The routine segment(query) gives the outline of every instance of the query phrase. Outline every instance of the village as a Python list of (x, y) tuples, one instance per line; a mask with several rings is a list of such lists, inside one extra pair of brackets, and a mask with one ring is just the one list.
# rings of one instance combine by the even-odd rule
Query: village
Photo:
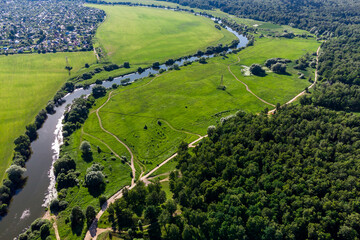
[(105, 12), (101, 10), (93, 8), (85, 7), (82, 2), (49, 0), (49, 1), (6, 0), (0, 2), (0, 55), (31, 53), (63, 52), (84, 51), (92, 50), (92, 39), (99, 23), (103, 21), (105, 17)]

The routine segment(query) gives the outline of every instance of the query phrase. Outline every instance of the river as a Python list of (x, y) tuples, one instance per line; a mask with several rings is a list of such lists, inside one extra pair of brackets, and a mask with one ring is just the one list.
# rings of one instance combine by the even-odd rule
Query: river
[[(27, 182), (23, 189), (18, 190), (17, 194), (13, 198), (8, 211), (8, 214), (0, 220), (0, 239), (5, 240), (10, 240), (15, 238), (27, 228), (36, 219), (43, 216), (45, 212), (45, 207), (52, 199), (56, 197), (55, 182), (54, 176), (52, 172), (52, 165), (58, 156), (60, 145), (62, 144), (61, 127), (61, 122), (67, 105), (80, 96), (90, 94), (94, 85), (91, 85), (89, 89), (78, 89), (64, 97), (65, 103), (56, 108), (56, 114), (49, 115), (42, 128), (38, 130), (38, 139), (31, 144), (32, 152), (31, 157), (26, 164), (26, 170), (25, 177), (27, 177)], [(113, 81), (102, 82), (104, 87), (109, 88), (115, 83), (119, 85), (121, 80), (130, 78), (130, 82), (146, 77), (150, 74), (157, 74), (159, 69), (148, 68), (142, 73), (134, 73), (115, 78)], [(245, 36), (241, 35), (229, 28), (226, 29), (233, 33), (239, 39), (239, 43), (236, 49), (247, 46), (248, 40)], [(192, 57), (174, 62), (180, 66), (187, 62), (197, 61), (200, 57)], [(159, 68), (166, 70), (170, 67), (163, 64)], [(215, 56), (213, 55), (205, 56), (207, 58)]]

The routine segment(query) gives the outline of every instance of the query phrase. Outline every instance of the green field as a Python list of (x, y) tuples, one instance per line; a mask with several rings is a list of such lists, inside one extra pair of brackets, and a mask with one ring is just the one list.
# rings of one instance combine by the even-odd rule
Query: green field
[(259, 32), (264, 34), (275, 33), (281, 33), (285, 30), (289, 32), (293, 32), (295, 34), (301, 34), (305, 33), (309, 34), (307, 31), (299, 29), (293, 28), (287, 25), (280, 25), (268, 22), (265, 22), (251, 19), (243, 18), (239, 18), (229, 14), (223, 12), (218, 9), (211, 10), (207, 10), (195, 8), (191, 8), (187, 6), (183, 6), (175, 3), (163, 1), (149, 0), (107, 0), (107, 2), (114, 2), (112, 3), (121, 2), (129, 2), (137, 4), (138, 3), (149, 5), (162, 6), (173, 8), (177, 8), (190, 10), (190, 9), (196, 12), (205, 12), (219, 18), (223, 18), (235, 21), (240, 24), (244, 24), (248, 26), (257, 28)]
[[(245, 65), (249, 66), (254, 63), (264, 64), (265, 61), (271, 56), (289, 59), (294, 61), (301, 56), (307, 53), (315, 53), (320, 44), (313, 39), (307, 40), (309, 39), (296, 38), (291, 40), (282, 38), (275, 39), (271, 38), (264, 38), (258, 39), (256, 45), (245, 49), (238, 54), (241, 61), (237, 64), (231, 67), (232, 71), (238, 76), (241, 75), (241, 65)], [(306, 77), (310, 76), (311, 74), (313, 79), (314, 77), (313, 71), (307, 72), (301, 71), (291, 68), (295, 64), (288, 64), (287, 72), (291, 75), (284, 75), (271, 73), (266, 77), (249, 76), (241, 78), (250, 88), (253, 92), (265, 100), (273, 104), (280, 103), (282, 104), (290, 100), (300, 92), (311, 84), (306, 80), (299, 80), (297, 73), (300, 72), (304, 73)], [(293, 81), (289, 81), (289, 79), (293, 79)]]
[[(288, 68), (288, 75), (281, 75), (269, 72), (266, 77), (250, 76), (246, 77), (241, 74), (241, 65), (250, 65), (254, 63), (263, 64), (266, 59), (274, 57), (288, 58), (294, 60), (308, 52), (313, 53), (319, 45), (315, 40), (293, 39), (275, 39), (259, 39), (254, 46), (246, 49), (238, 54), (241, 60), (239, 64), (231, 65), (237, 62), (237, 56), (231, 55), (227, 58), (213, 58), (206, 64), (195, 63), (190, 66), (182, 67), (182, 70), (169, 72), (155, 78), (143, 80), (146, 85), (126, 90), (120, 89), (115, 91), (112, 98), (105, 107), (101, 109), (100, 114), (105, 128), (119, 137), (133, 150), (137, 158), (150, 169), (176, 151), (177, 145), (183, 140), (189, 142), (197, 137), (193, 134), (205, 135), (207, 127), (217, 123), (220, 118), (234, 113), (239, 110), (244, 110), (248, 112), (258, 112), (266, 107), (272, 107), (263, 103), (246, 91), (244, 86), (233, 77), (228, 70), (229, 64), (240, 80), (247, 83), (255, 94), (275, 105), (278, 102), (283, 104), (299, 93), (310, 84), (306, 79), (300, 80), (297, 75), (298, 71)], [(91, 115), (83, 127), (85, 131), (96, 136), (102, 136), (107, 135), (98, 127), (98, 121), (95, 115)], [(223, 91), (217, 89), (222, 75), (227, 89)], [(108, 144), (117, 144), (114, 140)]]
[(64, 68), (66, 65), (66, 56), (70, 64), (73, 68), (72, 72), (76, 72), (86, 63), (93, 63), (95, 59), (92, 52), (84, 53), (67, 53), (45, 54), (18, 55), (8, 56), (0, 56), (0, 118), (0, 131), (2, 135), (0, 139), (0, 181), (4, 176), (5, 169), (9, 166), (14, 145), (13, 144), (14, 139), (25, 132), (25, 126), (32, 122), (39, 111), (46, 106), (47, 102), (53, 97), (69, 76), (67, 72)]
[(93, 5), (88, 5), (90, 6), (102, 9), (106, 12), (107, 17), (104, 23), (98, 29), (96, 35), (98, 42), (106, 52), (110, 61), (119, 64), (130, 61), (130, 65), (143, 66), (148, 66), (156, 61), (163, 62), (170, 58), (177, 58), (196, 53), (200, 49), (204, 50), (209, 46), (214, 46), (220, 43), (226, 44), (237, 38), (234, 35), (223, 29), (221, 31), (215, 28), (215, 24), (209, 19), (188, 13), (142, 7), (115, 6)]

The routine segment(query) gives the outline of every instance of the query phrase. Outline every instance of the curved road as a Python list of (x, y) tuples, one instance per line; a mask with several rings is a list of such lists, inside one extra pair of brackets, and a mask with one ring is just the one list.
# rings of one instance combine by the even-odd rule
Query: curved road
[[(115, 201), (123, 196), (122, 192), (124, 188), (128, 188), (130, 190), (136, 186), (136, 184), (133, 184), (129, 187), (125, 187), (120, 190), (116, 193), (109, 199), (107, 201), (102, 207), (100, 211), (97, 215), (86, 234), (85, 238), (84, 239), (86, 240), (97, 239), (98, 235), (104, 232), (104, 230), (102, 229), (97, 228), (97, 224), (102, 215), (103, 215), (107, 208), (110, 204), (115, 202)], [(142, 181), (145, 183), (149, 183), (148, 179), (150, 175), (151, 175), (161, 167), (174, 158), (179, 154), (176, 153), (164, 161), (144, 176), (140, 178), (140, 181)], [(205, 137), (207, 137), (207, 135), (203, 136), (189, 144), (188, 146), (191, 147), (195, 147), (195, 144), (201, 140)]]
[(130, 148), (115, 135), (107, 130), (103, 127), (101, 118), (99, 114), (99, 111), (108, 103), (111, 98), (113, 92), (112, 90), (109, 94), (107, 101), (96, 110), (96, 114), (98, 119), (100, 128), (105, 132), (112, 136), (127, 149), (130, 154), (131, 158), (131, 164), (130, 166), (132, 170), (132, 181), (131, 185), (134, 185), (135, 183), (135, 177), (136, 171), (134, 163), (134, 156)]
[[(316, 53), (317, 53), (316, 62), (315, 78), (314, 81), (308, 88), (309, 89), (313, 88), (317, 82), (318, 76), (318, 71), (319, 57), (319, 53), (321, 49), (321, 46), (319, 46)], [(304, 95), (306, 92), (306, 90), (305, 90), (301, 92), (289, 101), (282, 105), (281, 107), (283, 107), (294, 102), (295, 101), (300, 97)], [(276, 108), (268, 112), (268, 114), (274, 114), (276, 110)]]

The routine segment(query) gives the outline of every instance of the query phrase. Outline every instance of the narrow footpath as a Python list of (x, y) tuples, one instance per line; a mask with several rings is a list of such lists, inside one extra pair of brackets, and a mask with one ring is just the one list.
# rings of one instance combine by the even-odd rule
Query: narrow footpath
[[(321, 49), (321, 46), (319, 46), (316, 53), (317, 54), (316, 61), (316, 66), (314, 82), (307, 88), (309, 89), (313, 88), (316, 84), (318, 79), (318, 73), (319, 57), (319, 53)], [(301, 92), (289, 101), (282, 105), (281, 107), (283, 107), (290, 104), (294, 102), (300, 97), (306, 94), (306, 90), (304, 90)], [(276, 108), (268, 112), (268, 114), (274, 114), (276, 110)]]
[(240, 59), (238, 55), (237, 58), (238, 56), (238, 61), (235, 63), (228, 66), (228, 71), (232, 74), (234, 78), (245, 86), (247, 91), (257, 98), (258, 99), (264, 103), (273, 107), (275, 107), (275, 105), (266, 101), (258, 96), (250, 90), (250, 89), (247, 84), (246, 84), (242, 81), (238, 79), (236, 75), (231, 71), (231, 65), (232, 65), (236, 64), (240, 62)]
[[(106, 210), (110, 204), (115, 202), (117, 199), (122, 198), (123, 194), (123, 190), (124, 188), (128, 188), (129, 190), (133, 189), (136, 185), (137, 184), (132, 184), (131, 186), (127, 186), (123, 188), (116, 193), (109, 199), (107, 201), (102, 207), (100, 211), (97, 215), (86, 234), (85, 238), (83, 239), (88, 240), (92, 239), (96, 240), (99, 235), (108, 230), (97, 228), (97, 224), (99, 220)], [(147, 179), (161, 167), (174, 158), (179, 154), (176, 153), (170, 157), (157, 166), (144, 176), (140, 178), (140, 181), (142, 181), (146, 184), (148, 184), (151, 182)], [(207, 135), (203, 136), (189, 144), (188, 147), (191, 148), (195, 147), (197, 142), (201, 140), (205, 137), (207, 137)]]

